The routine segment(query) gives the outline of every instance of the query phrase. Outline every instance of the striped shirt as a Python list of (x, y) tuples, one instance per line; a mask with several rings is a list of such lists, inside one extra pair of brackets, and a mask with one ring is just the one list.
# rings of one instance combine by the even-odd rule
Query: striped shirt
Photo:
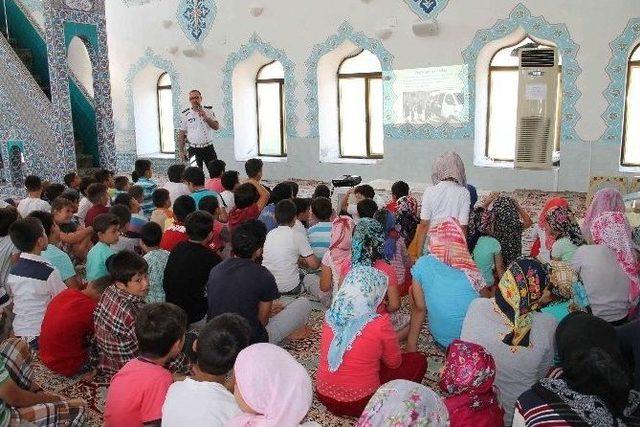
[(308, 238), (310, 245), (313, 250), (315, 255), (318, 259), (322, 259), (326, 251), (329, 249), (331, 237), (332, 223), (330, 222), (320, 222), (308, 229)]
[(146, 218), (150, 218), (152, 212), (155, 208), (152, 198), (153, 192), (157, 189), (157, 184), (152, 180), (144, 177), (140, 177), (134, 184), (143, 188), (143, 202), (141, 205), (142, 210)]

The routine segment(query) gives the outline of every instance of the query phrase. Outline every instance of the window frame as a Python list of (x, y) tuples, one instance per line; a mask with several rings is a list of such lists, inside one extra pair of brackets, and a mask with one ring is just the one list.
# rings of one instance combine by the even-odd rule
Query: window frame
[[(365, 51), (362, 49), (355, 54), (345, 57), (338, 66), (336, 74), (337, 80), (337, 94), (338, 140), (338, 145), (340, 158), (347, 159), (383, 159), (384, 154), (372, 154), (371, 149), (371, 135), (370, 102), (370, 84), (371, 80), (380, 80), (382, 84), (382, 71), (378, 72), (358, 73), (340, 73), (340, 69), (345, 61), (356, 57)], [(344, 156), (342, 146), (342, 129), (340, 93), (340, 79), (355, 79), (363, 77), (365, 85), (365, 95), (364, 99), (365, 107), (366, 144), (366, 156)]]
[[(256, 128), (257, 136), (258, 156), (262, 157), (287, 158), (287, 149), (285, 131), (286, 126), (285, 125), (286, 117), (284, 103), (285, 92), (284, 91), (285, 79), (283, 78), (261, 79), (258, 77), (264, 68), (277, 62), (277, 59), (261, 66), (256, 73), (255, 83), (256, 105)], [(260, 84), (279, 84), (279, 97), (280, 119), (280, 154), (265, 154), (261, 152), (260, 135), (260, 120), (259, 97), (259, 93), (258, 89)]]
[(160, 92), (168, 90), (168, 91), (172, 91), (172, 81), (170, 85), (160, 85), (160, 82), (166, 74), (171, 80), (171, 76), (166, 72), (162, 72), (158, 78), (156, 84), (156, 92), (157, 100), (156, 98), (157, 112), (158, 121), (159, 143), (159, 152), (163, 154), (175, 154), (175, 136), (174, 139), (174, 151), (164, 151), (163, 143), (162, 120), (160, 101)]
[[(628, 108), (627, 110), (628, 101), (631, 85), (631, 75), (632, 69), (636, 68), (640, 69), (640, 58), (635, 60), (630, 59), (638, 52), (640, 52), (640, 43), (638, 43), (631, 51), (627, 61), (627, 71), (625, 92), (623, 113), (621, 150), (620, 165), (621, 167), (636, 168), (640, 167), (640, 163), (629, 163), (625, 162), (627, 125), (627, 118)], [(640, 85), (640, 82), (636, 83)]]

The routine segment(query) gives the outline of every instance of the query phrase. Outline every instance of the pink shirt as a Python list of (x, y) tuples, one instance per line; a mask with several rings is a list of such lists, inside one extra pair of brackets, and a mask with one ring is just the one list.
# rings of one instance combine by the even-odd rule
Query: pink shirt
[(162, 419), (162, 407), (168, 390), (173, 381), (171, 373), (166, 369), (152, 362), (139, 358), (130, 361), (121, 368), (111, 381), (107, 394), (104, 413), (104, 422), (106, 427), (118, 427), (141, 426), (145, 423)]
[[(387, 276), (388, 280), (388, 287), (398, 287), (398, 280), (396, 271), (394, 267), (381, 259), (376, 261), (372, 266)], [(351, 268), (351, 260), (349, 259), (343, 262), (341, 269), (341, 281), (347, 274)], [(383, 301), (378, 308), (378, 314), (386, 313), (386, 305), (384, 301)]]
[(329, 372), (328, 357), (329, 347), (334, 335), (332, 330), (325, 321), (322, 330), (319, 362), (317, 374), (317, 391), (324, 396), (343, 402), (351, 402), (373, 394), (380, 386), (380, 373), (381, 363), (392, 369), (397, 368), (402, 364), (401, 350), (389, 314), (385, 314), (368, 323), (356, 338), (351, 348), (344, 354), (342, 363), (336, 372)]
[(221, 183), (221, 178), (210, 178), (205, 181), (205, 187), (206, 189), (214, 191), (220, 194), (225, 190)]

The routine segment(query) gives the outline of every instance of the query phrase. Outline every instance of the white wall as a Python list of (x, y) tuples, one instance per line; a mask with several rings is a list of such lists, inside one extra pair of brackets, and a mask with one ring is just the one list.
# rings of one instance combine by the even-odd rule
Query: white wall
[[(463, 62), (461, 52), (470, 44), (478, 30), (492, 27), (498, 19), (506, 19), (518, 2), (511, 0), (493, 0), (486, 2), (471, 0), (452, 0), (439, 16), (440, 32), (437, 36), (422, 38), (414, 36), (410, 26), (419, 19), (402, 0), (330, 0), (320, 1), (276, 0), (251, 2), (265, 7), (262, 16), (255, 18), (249, 14), (249, 1), (217, 0), (217, 18), (203, 45), (204, 55), (188, 59), (181, 51), (193, 47), (176, 23), (177, 0), (150, 0), (147, 4), (126, 6), (122, 1), (106, 1), (112, 91), (117, 132), (127, 130), (126, 77), (130, 67), (141, 57), (147, 47), (172, 63), (179, 74), (183, 109), (188, 106), (187, 91), (191, 88), (199, 88), (220, 119), (226, 124), (222, 109), (222, 68), (230, 54), (237, 51), (255, 31), (261, 39), (284, 51), (296, 65), (298, 132), (303, 138), (288, 138), (288, 158), (286, 162), (267, 164), (267, 175), (277, 178), (291, 177), (327, 179), (343, 173), (360, 173), (366, 179), (380, 178), (422, 181), (430, 177), (430, 163), (438, 153), (452, 149), (458, 151), (465, 160), (469, 180), (482, 188), (493, 189), (534, 188), (545, 189), (585, 190), (590, 174), (618, 174), (619, 144), (580, 142), (562, 143), (562, 165), (559, 171), (519, 171), (473, 166), (474, 141), (405, 141), (385, 138), (385, 159), (371, 165), (332, 164), (319, 162), (320, 145), (317, 138), (304, 138), (308, 134), (305, 75), (305, 62), (315, 44), (325, 41), (345, 21), (371, 38), (381, 28), (394, 24), (393, 35), (382, 43), (394, 56), (393, 68), (400, 69), (459, 64)], [(581, 118), (575, 130), (583, 141), (598, 141), (606, 128), (601, 116), (607, 106), (602, 94), (610, 81), (604, 69), (612, 56), (609, 43), (622, 33), (630, 18), (640, 16), (639, 0), (618, 0), (605, 2), (601, 0), (522, 0), (533, 16), (543, 16), (550, 24), (565, 23), (572, 38), (580, 47), (577, 58), (582, 70), (576, 85), (582, 94), (576, 105)], [(243, 169), (234, 160), (233, 140), (217, 139), (217, 150), (230, 168)], [(138, 134), (138, 140), (146, 140), (149, 136)], [(166, 29), (162, 21), (174, 21)]]
[(74, 37), (69, 45), (67, 57), (69, 68), (90, 96), (94, 96), (93, 80), (92, 71), (92, 66), (88, 51), (83, 41), (78, 37)]

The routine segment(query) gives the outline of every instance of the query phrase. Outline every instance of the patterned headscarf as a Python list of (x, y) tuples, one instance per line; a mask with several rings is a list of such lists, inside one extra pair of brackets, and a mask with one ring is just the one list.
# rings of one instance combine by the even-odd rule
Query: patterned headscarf
[(393, 213), (385, 209), (380, 209), (375, 213), (374, 218), (383, 226), (385, 234), (385, 238), (383, 250), (386, 259), (391, 260), (395, 257), (396, 253), (398, 234), (395, 229), (395, 219)]
[(593, 243), (593, 238), (591, 232), (593, 222), (601, 215), (605, 212), (625, 212), (625, 204), (621, 193), (616, 188), (603, 188), (596, 193), (585, 215), (585, 217), (581, 227), (583, 236), (588, 243)]
[(377, 221), (371, 218), (362, 218), (355, 227), (352, 242), (352, 253), (351, 258), (352, 262), (352, 266), (372, 266), (375, 261), (379, 259), (385, 259), (384, 250), (385, 234), (382, 225)]
[(640, 297), (640, 267), (636, 256), (632, 239), (630, 226), (624, 214), (619, 212), (605, 212), (593, 221), (591, 228), (591, 234), (595, 244), (601, 244), (606, 246), (614, 252), (618, 263), (630, 279), (629, 290), (629, 299), (634, 308)]
[(489, 211), (482, 207), (476, 207), (471, 213), (469, 221), (468, 242), (468, 246), (470, 253), (474, 249), (480, 237), (484, 235), (489, 235), (493, 234), (494, 222), (494, 216), (491, 211)]
[(499, 241), (505, 265), (508, 265), (522, 255), (522, 235), (523, 227), (515, 200), (507, 195), (500, 195), (493, 203), (490, 211), (494, 219), (494, 237)]
[(332, 261), (337, 266), (341, 266), (345, 260), (350, 258), (351, 255), (352, 239), (353, 230), (355, 225), (354, 221), (348, 216), (340, 216), (333, 220), (332, 225), (330, 243), (329, 249)]
[(498, 284), (498, 290), (493, 301), (512, 331), (504, 337), (503, 342), (508, 345), (515, 347), (520, 346), (529, 347), (529, 336), (532, 323), (531, 312), (539, 310), (538, 301), (548, 284), (548, 275), (545, 266), (533, 257), (521, 257), (510, 265)]
[(404, 380), (394, 380), (381, 386), (370, 400), (358, 421), (355, 427), (372, 427), (423, 426), (442, 427), (449, 426), (449, 416), (448, 411), (441, 398), (431, 389), (417, 383)]
[(409, 195), (399, 198), (397, 201), (397, 209), (395, 215), (395, 226), (396, 230), (405, 241), (408, 246), (414, 239), (417, 227), (420, 222), (418, 205), (418, 201), (413, 196)]
[(446, 152), (439, 156), (434, 162), (432, 169), (432, 181), (433, 185), (437, 185), (441, 181), (449, 179), (453, 179), (460, 185), (465, 187), (467, 186), (465, 168), (463, 161), (457, 153), (450, 151), (451, 152)]
[(457, 220), (452, 218), (449, 218), (431, 227), (429, 233), (429, 243), (428, 245), (429, 253), (445, 264), (464, 272), (475, 290), (478, 291), (488, 286), (472, 258), (468, 250), (466, 240), (463, 232)]
[(356, 338), (367, 324), (379, 316), (376, 310), (386, 295), (388, 284), (388, 277), (372, 267), (360, 266), (353, 268), (346, 276), (342, 285), (337, 292), (330, 308), (326, 314), (326, 322), (332, 330), (334, 335), (329, 347), (328, 360), (330, 372), (334, 372), (340, 367), (344, 355), (350, 348)]
[(575, 246), (580, 246), (586, 243), (582, 235), (582, 233), (572, 211), (567, 207), (560, 206), (550, 209), (546, 214), (546, 222), (552, 233), (558, 235), (558, 238), (568, 237)]
[(547, 201), (539, 215), (538, 219), (538, 223), (539, 227), (545, 230), (546, 240), (545, 242), (540, 242), (541, 245), (544, 244), (545, 248), (550, 251), (555, 241), (554, 237), (548, 233), (546, 233), (547, 227), (547, 212), (553, 208), (560, 207), (569, 207), (568, 201), (566, 199), (559, 197), (554, 197)]

